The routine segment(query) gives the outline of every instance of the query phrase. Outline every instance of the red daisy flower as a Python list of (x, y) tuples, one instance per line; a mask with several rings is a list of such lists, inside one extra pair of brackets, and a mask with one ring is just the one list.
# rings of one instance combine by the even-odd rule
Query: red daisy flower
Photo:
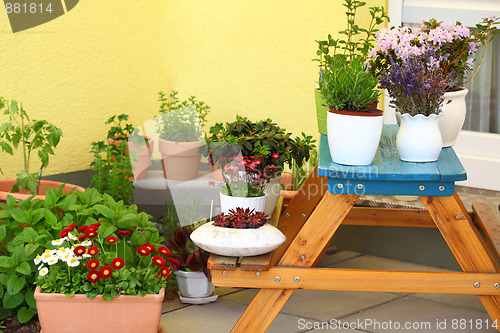
[(160, 275), (163, 277), (168, 277), (170, 274), (170, 269), (166, 266), (165, 266), (160, 269)]
[(109, 236), (107, 239), (107, 242), (110, 244), (114, 244), (118, 239), (118, 238), (113, 236)]
[(112, 268), (118, 270), (124, 267), (125, 263), (123, 259), (119, 257), (112, 259), (111, 264)]
[(180, 262), (177, 260), (173, 258), (169, 257), (167, 260), (173, 265), (176, 266), (180, 266)]
[(94, 284), (98, 282), (100, 278), (99, 273), (97, 270), (90, 270), (87, 275), (87, 280), (92, 283)]
[(92, 256), (93, 256), (97, 255), (99, 251), (99, 248), (98, 248), (94, 246), (91, 246), (87, 249), (86, 253)]
[(146, 256), (150, 254), (151, 252), (148, 247), (141, 246), (137, 249), (137, 253), (141, 255), (142, 256)]
[(87, 264), (88, 269), (91, 270), (96, 270), (98, 267), (100, 263), (99, 260), (95, 259), (91, 259)]
[(169, 256), (171, 255), (171, 251), (166, 247), (159, 247), (158, 250), (159, 253), (165, 256)]
[(116, 233), (119, 235), (130, 235), (131, 233), (130, 231), (126, 230), (120, 230)]
[(86, 235), (84, 233), (83, 235), (79, 235), (78, 238), (79, 241), (82, 241), (86, 239)]
[(87, 226), (81, 226), (77, 229), (78, 230), (76, 231), (80, 233), (85, 232), (85, 230), (89, 227)]
[(94, 238), (98, 235), (96, 230), (90, 229), (92, 228), (87, 228), (85, 232), (85, 234), (86, 238), (90, 238), (88, 239)]
[(60, 238), (63, 238), (67, 236), (69, 232), (69, 230), (67, 230), (66, 228), (64, 229), (60, 232)]
[(163, 267), (166, 263), (166, 260), (162, 257), (158, 255), (152, 257), (152, 263), (159, 267)]
[(75, 256), (80, 257), (84, 255), (82, 254), (85, 254), (87, 249), (85, 248), (87, 247), (83, 246), (79, 245), (81, 246), (77, 246), (73, 251), (75, 255)]
[(153, 252), (155, 251), (155, 247), (152, 245), (148, 243), (144, 243), (142, 246), (146, 247), (151, 251), (149, 252)]
[(74, 223), (72, 223), (67, 227), (68, 231), (72, 231), (76, 226), (76, 224)]
[(99, 273), (100, 278), (105, 279), (106, 279), (110, 278), (113, 272), (113, 268), (107, 265), (100, 268)]

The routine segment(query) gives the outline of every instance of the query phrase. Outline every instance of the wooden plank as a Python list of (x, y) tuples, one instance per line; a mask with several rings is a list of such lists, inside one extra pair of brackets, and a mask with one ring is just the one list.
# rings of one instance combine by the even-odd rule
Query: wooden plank
[[(418, 271), (401, 271), (331, 268), (303, 268), (281, 267), (276, 266), (267, 271), (261, 272), (257, 277), (254, 272), (243, 271), (239, 269), (229, 272), (225, 275), (218, 272), (212, 276), (212, 280), (221, 286), (244, 288), (300, 289), (319, 290), (366, 291), (453, 294), (486, 295), (500, 295), (500, 289), (494, 287), (495, 282), (500, 281), (500, 273), (481, 273)], [(480, 287), (475, 287), (476, 282), (480, 282)], [(279, 276), (279, 282), (275, 278)]]
[(418, 209), (401, 209), (383, 208), (361, 207), (353, 207), (342, 223), (344, 225), (356, 225), (379, 226), (404, 227), (412, 227), (435, 228), (437, 227), (427, 211)]
[(278, 262), (288, 247), (308, 218), (327, 190), (327, 178), (318, 176), (316, 167), (308, 177), (288, 206), (282, 214), (279, 221), (278, 227), (286, 237), (285, 242), (278, 249), (274, 250), (271, 263), (272, 266)]
[[(280, 265), (285, 266), (298, 266), (309, 267), (314, 264), (317, 258), (321, 255), (321, 251), (327, 246), (333, 235), (344, 218), (357, 200), (359, 196), (349, 195), (333, 195), (329, 193), (325, 193), (323, 197), (311, 215), (292, 241), (280, 261)], [(261, 289), (257, 294), (233, 328), (231, 332), (250, 332), (254, 333), (265, 332), (293, 292), (293, 289)]]
[(367, 166), (349, 166), (337, 164), (332, 161), (330, 156), (327, 137), (326, 135), (321, 135), (319, 155), (318, 172), (322, 176), (338, 179), (361, 180), (394, 181), (443, 181), (452, 182), (467, 179), (466, 172), (452, 148), (443, 148), (437, 162), (431, 163), (411, 163), (401, 161), (397, 152), (395, 142), (398, 128), (397, 125), (384, 125), (378, 151), (371, 165)]
[[(479, 233), (472, 222), (458, 195), (448, 197), (421, 197), (428, 210), (448, 245), (464, 272), (497, 272), (497, 265), (492, 256), (485, 246), (484, 241), (479, 237)], [(493, 321), (500, 322), (500, 296), (479, 296), (488, 313)]]
[(235, 270), (237, 266), (238, 258), (239, 257), (233, 257), (223, 256), (212, 254), (211, 253), (207, 263), (207, 268), (211, 270), (224, 270), (226, 271), (231, 270)]
[(267, 223), (268, 223), (274, 226), (274, 227), (278, 227), (279, 220), (282, 212), (283, 204), (283, 197), (280, 196), (278, 200), (275, 208), (270, 218)]
[(271, 253), (266, 253), (268, 254), (258, 255), (260, 256), (243, 257), (243, 258), (240, 264), (240, 269), (244, 271), (267, 271), (270, 269)]
[(498, 205), (489, 204), (481, 203), (475, 203), (472, 207), (475, 214), (476, 222), (483, 231), (488, 242), (498, 258), (500, 258), (500, 211)]

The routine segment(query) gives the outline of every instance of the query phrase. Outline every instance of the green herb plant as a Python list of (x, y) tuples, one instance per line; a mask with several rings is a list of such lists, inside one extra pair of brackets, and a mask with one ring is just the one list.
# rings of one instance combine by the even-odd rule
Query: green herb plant
[(187, 142), (198, 141), (203, 138), (203, 126), (208, 122), (206, 118), (211, 108), (205, 102), (197, 100), (195, 96), (191, 96), (186, 100), (181, 101), (178, 97), (178, 91), (172, 90), (168, 97), (163, 92), (159, 92), (160, 111), (159, 124), (160, 137), (165, 140), (179, 142)]
[(122, 200), (128, 204), (133, 202), (134, 198), (133, 190), (134, 186), (131, 180), (134, 177), (130, 160), (127, 138), (134, 128), (131, 124), (122, 124), (128, 120), (128, 115), (123, 114), (118, 116), (113, 116), (105, 122), (111, 125), (107, 135), (108, 142), (98, 141), (92, 143), (90, 152), (94, 155), (94, 159), (90, 165), (95, 172), (92, 178), (91, 183), (99, 192), (108, 194), (116, 200)]
[[(16, 182), (12, 188), (11, 192), (17, 192), (21, 190), (25, 190), (32, 194), (38, 194), (40, 184), (39, 180), (43, 169), (47, 167), (49, 163), (49, 156), (54, 154), (54, 149), (59, 143), (62, 134), (62, 130), (44, 120), (31, 120), (28, 114), (21, 105), (20, 108), (16, 101), (9, 101), (0, 96), (0, 112), (7, 117), (7, 121), (0, 125), (0, 146), (4, 152), (14, 156), (14, 150), (21, 149), (23, 155), (24, 169), (17, 176)], [(36, 153), (41, 164), (39, 172), (31, 172), (34, 152)]]

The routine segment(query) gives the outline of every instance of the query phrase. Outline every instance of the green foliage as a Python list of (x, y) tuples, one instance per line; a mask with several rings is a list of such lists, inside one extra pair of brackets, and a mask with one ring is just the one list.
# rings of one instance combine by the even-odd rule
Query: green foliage
[(37, 268), (33, 261), (38, 251), (49, 244), (51, 239), (72, 222), (74, 218), (73, 214), (66, 212), (77, 200), (67, 200), (68, 195), (62, 193), (63, 185), (58, 189), (47, 189), (46, 200), (35, 199), (16, 202), (12, 196), (8, 196), (5, 203), (0, 204), (0, 248), (0, 296), (2, 300), (0, 304), (0, 320), (9, 317), (15, 317), (22, 323), (29, 321), (36, 313), (36, 305), (33, 297)]
[(366, 66), (362, 57), (357, 54), (351, 61), (345, 55), (337, 55), (334, 57), (330, 58), (329, 62), (325, 69), (319, 82), (320, 92), (324, 100), (329, 107), (335, 110), (344, 110), (367, 111), (367, 105), (377, 101), (381, 92), (377, 90), (378, 78), (366, 71)]
[[(0, 112), (7, 117), (7, 121), (0, 125), (0, 146), (4, 152), (13, 155), (15, 149), (21, 148), (23, 153), (24, 170), (18, 174), (17, 181), (12, 188), (12, 192), (16, 192), (20, 190), (26, 190), (30, 193), (37, 195), (38, 191), (40, 174), (42, 169), (48, 166), (50, 155), (54, 155), (54, 149), (58, 144), (62, 135), (62, 130), (44, 120), (31, 120), (22, 106), (19, 108), (16, 101), (8, 101), (0, 96)], [(30, 170), (32, 154), (36, 152), (41, 164), (41, 168), (39, 172), (32, 173)]]
[(106, 121), (106, 124), (111, 124), (107, 137), (108, 143), (103, 141), (93, 142), (91, 152), (95, 157), (90, 165), (96, 173), (92, 177), (91, 183), (99, 192), (108, 194), (116, 200), (122, 200), (126, 203), (132, 203), (134, 199), (134, 193), (133, 195), (134, 186), (131, 180), (134, 177), (131, 165), (127, 140), (127, 136), (133, 131), (133, 126), (130, 124), (123, 125), (122, 122), (128, 120), (128, 116), (124, 114), (117, 116), (113, 116)]
[(121, 114), (119, 115), (115, 115), (109, 118), (104, 124), (111, 124), (107, 137), (109, 139), (120, 139), (127, 138), (129, 134), (131, 134), (135, 127), (131, 124), (124, 124), (122, 123), (128, 121), (129, 116), (126, 114)]
[(378, 31), (377, 26), (383, 25), (384, 20), (389, 20), (388, 14), (382, 6), (378, 7), (369, 7), (370, 21), (366, 29), (356, 24), (356, 14), (358, 9), (365, 6), (366, 2), (355, 0), (345, 0), (343, 6), (346, 6), (346, 21), (347, 25), (346, 29), (338, 32), (340, 35), (344, 35), (344, 38), (335, 39), (329, 34), (327, 40), (317, 41), (318, 45), (318, 49), (316, 53), (319, 58), (314, 60), (320, 62), (320, 68), (324, 69), (335, 55), (337, 55), (337, 49), (343, 50), (342, 54), (348, 56), (349, 60), (352, 60), (356, 54), (361, 54), (364, 61), (368, 57), (368, 49), (372, 48), (375, 41), (375, 35)]
[(206, 123), (206, 118), (211, 108), (202, 101), (198, 101), (194, 95), (185, 100), (180, 102), (177, 91), (172, 90), (168, 99), (165, 93), (159, 91), (160, 111), (161, 117), (159, 117), (160, 137), (166, 140), (178, 142), (185, 142), (198, 141), (203, 138), (203, 127)]
[[(83, 192), (62, 193), (62, 186), (58, 189), (48, 189), (45, 200), (36, 199), (16, 202), (10, 195), (6, 204), (0, 204), (0, 219), (4, 221), (0, 226), (0, 295), (2, 299), (0, 306), (0, 319), (16, 316), (19, 321), (26, 322), (36, 313), (36, 305), (33, 297), (34, 287), (39, 268), (35, 263), (38, 254), (43, 252), (45, 248), (59, 248), (59, 245), (52, 245), (51, 241), (60, 237), (62, 232), (68, 232), (72, 225), (86, 225), (99, 224), (98, 230), (99, 238), (93, 239), (97, 243), (103, 243), (108, 236), (118, 236), (119, 241), (108, 245), (115, 250), (106, 252), (111, 256), (123, 255), (128, 268), (117, 272), (115, 281), (111, 278), (100, 284), (92, 284), (87, 281), (87, 269), (82, 261), (79, 266), (68, 269), (56, 270), (55, 266), (49, 266), (53, 274), (44, 275), (51, 281), (39, 279), (37, 283), (47, 292), (60, 292), (69, 295), (76, 293), (83, 293), (92, 298), (102, 293), (107, 300), (120, 294), (133, 294), (156, 293), (165, 281), (156, 277), (156, 269), (151, 264), (151, 255), (143, 257), (142, 266), (137, 262), (141, 260), (134, 257), (135, 250), (143, 244), (148, 243), (156, 247), (161, 246), (163, 240), (146, 213), (139, 213), (136, 206), (128, 206), (106, 194), (103, 195), (91, 188)], [(130, 236), (122, 236), (117, 234), (118, 229), (130, 231)], [(75, 236), (80, 234), (73, 230)]]

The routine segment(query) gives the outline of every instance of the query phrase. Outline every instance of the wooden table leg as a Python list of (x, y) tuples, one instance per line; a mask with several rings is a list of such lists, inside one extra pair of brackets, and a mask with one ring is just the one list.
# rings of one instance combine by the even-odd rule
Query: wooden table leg
[[(312, 266), (323, 249), (329, 242), (340, 224), (358, 199), (359, 195), (334, 195), (326, 192), (317, 206), (290, 244), (279, 263), (280, 266), (297, 266), (308, 267)], [(250, 332), (254, 333), (265, 332), (281, 309), (294, 291), (290, 289), (261, 289), (254, 298), (233, 328), (231, 332)]]
[[(479, 237), (478, 232), (463, 205), (459, 197), (455, 194), (454, 196), (446, 197), (430, 197), (422, 196), (421, 198), (448, 245), (464, 272), (497, 272), (496, 266), (492, 260), (491, 254), (484, 246), (484, 241)], [(500, 324), (500, 296), (479, 296), (479, 297), (493, 321), (497, 320), (497, 324)]]

